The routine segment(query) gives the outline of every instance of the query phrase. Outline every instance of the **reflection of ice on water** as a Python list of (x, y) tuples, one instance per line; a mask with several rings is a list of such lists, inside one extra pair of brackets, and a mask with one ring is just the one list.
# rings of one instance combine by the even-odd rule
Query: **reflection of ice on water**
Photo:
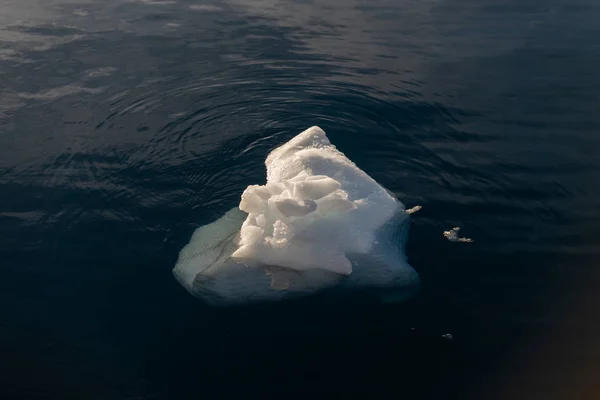
[(458, 234), (459, 230), (460, 232), (460, 227), (455, 227), (450, 230), (446, 231), (443, 232), (444, 237), (446, 237), (449, 241), (456, 242), (460, 242), (469, 243), (473, 242), (473, 239), (464, 237), (459, 237)]

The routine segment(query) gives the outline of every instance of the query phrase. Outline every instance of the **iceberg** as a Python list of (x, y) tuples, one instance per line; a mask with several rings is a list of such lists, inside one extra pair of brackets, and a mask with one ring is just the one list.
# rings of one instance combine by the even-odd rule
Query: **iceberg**
[(266, 158), (267, 181), (265, 185), (251, 185), (243, 192), (239, 206), (232, 209), (215, 222), (199, 227), (193, 234), (190, 241), (181, 251), (173, 271), (175, 277), (190, 293), (212, 305), (223, 306), (280, 300), (328, 291), (339, 293), (361, 291), (375, 295), (383, 302), (403, 301), (419, 287), (419, 275), (407, 262), (404, 251), (410, 223), (410, 214), (398, 199), (353, 163), (331, 143), (322, 129), (314, 125), (272, 151)]

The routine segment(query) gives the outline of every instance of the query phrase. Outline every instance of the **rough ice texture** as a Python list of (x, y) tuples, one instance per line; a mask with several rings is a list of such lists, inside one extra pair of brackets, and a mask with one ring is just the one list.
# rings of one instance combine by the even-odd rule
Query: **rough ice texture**
[(353, 163), (330, 143), (324, 131), (313, 126), (271, 152), (266, 159), (267, 185), (251, 185), (242, 194), (239, 208), (232, 209), (216, 222), (197, 229), (190, 242), (181, 252), (174, 272), (176, 277), (190, 292), (212, 304), (223, 305), (284, 298), (310, 294), (325, 289), (347, 290), (364, 289), (379, 294), (383, 300), (399, 300), (418, 284), (418, 274), (407, 264), (403, 250), (408, 232), (409, 216), (401, 202)]

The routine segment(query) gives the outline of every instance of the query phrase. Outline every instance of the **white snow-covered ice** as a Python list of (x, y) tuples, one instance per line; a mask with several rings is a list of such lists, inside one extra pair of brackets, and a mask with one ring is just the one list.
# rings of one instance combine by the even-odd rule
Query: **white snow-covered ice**
[(214, 305), (226, 305), (273, 300), (312, 294), (322, 290), (341, 291), (361, 290), (374, 293), (386, 302), (401, 300), (414, 291), (419, 282), (418, 273), (407, 263), (404, 251), (410, 218), (402, 203), (357, 166), (331, 144), (324, 131), (317, 127), (311, 127), (272, 151), (266, 158), (267, 180), (266, 185), (251, 185), (243, 192), (239, 206), (230, 210), (219, 220), (196, 229), (188, 245), (182, 249), (173, 273), (181, 284), (194, 295)]

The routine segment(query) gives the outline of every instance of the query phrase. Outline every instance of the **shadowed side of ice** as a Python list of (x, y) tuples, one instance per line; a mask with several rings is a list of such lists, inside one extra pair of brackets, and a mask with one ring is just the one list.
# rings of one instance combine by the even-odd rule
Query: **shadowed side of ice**
[(233, 208), (217, 221), (196, 229), (188, 245), (181, 250), (174, 272), (177, 279), (191, 293), (213, 305), (230, 305), (283, 299), (309, 295), (322, 291), (340, 292), (363, 291), (375, 294), (384, 302), (400, 301), (411, 295), (419, 285), (418, 273), (407, 263), (404, 249), (411, 220), (402, 203), (353, 163), (330, 143), (324, 131), (313, 126), (271, 152), (266, 159), (267, 185), (250, 185), (242, 195), (239, 207)]

